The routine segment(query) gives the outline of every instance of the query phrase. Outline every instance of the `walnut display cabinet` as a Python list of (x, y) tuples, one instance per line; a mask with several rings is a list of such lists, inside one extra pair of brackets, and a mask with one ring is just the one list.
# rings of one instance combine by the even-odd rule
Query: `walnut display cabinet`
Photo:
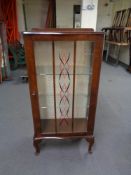
[(89, 144), (88, 152), (92, 152), (92, 146), (94, 143), (94, 137), (93, 132), (94, 130), (95, 116), (99, 82), (101, 63), (103, 44), (103, 33), (95, 32), (89, 29), (49, 29), (44, 30), (38, 30), (30, 32), (24, 32), (24, 40), (26, 57), (28, 72), (30, 93), (34, 126), (34, 136), (33, 141), (36, 153), (40, 153), (40, 142), (44, 139), (52, 139), (85, 138)]

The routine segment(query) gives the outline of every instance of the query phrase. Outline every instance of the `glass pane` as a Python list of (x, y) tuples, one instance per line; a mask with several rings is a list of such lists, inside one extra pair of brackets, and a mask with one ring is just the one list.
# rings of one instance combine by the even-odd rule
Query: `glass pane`
[(62, 41), (56, 41), (55, 44), (55, 57), (57, 70), (56, 81), (56, 95), (57, 93), (56, 100), (56, 108), (58, 121), (57, 122), (58, 132), (72, 132), (72, 98), (73, 80), (73, 68), (74, 50), (74, 42)]
[[(92, 63), (93, 43), (85, 41), (77, 41), (75, 46), (75, 41), (54, 41), (54, 48), (52, 42), (35, 42), (34, 46), (35, 48), (35, 56), (37, 79), (37, 83), (39, 96), (40, 112), (43, 132), (56, 132), (55, 127), (57, 128), (57, 133), (72, 132), (87, 132), (87, 124), (89, 103), (90, 91), (90, 81), (92, 73)], [(55, 63), (55, 68), (54, 83), (53, 81), (53, 58)], [(56, 110), (56, 116), (57, 122), (55, 119), (55, 108)], [(55, 87), (55, 97), (54, 94), (54, 85)], [(54, 104), (54, 99), (56, 103), (56, 107)], [(54, 50), (54, 59), (53, 56), (53, 51)]]
[[(76, 67), (75, 86), (75, 95), (74, 104), (75, 102), (74, 109), (74, 120), (77, 122), (74, 122), (74, 131), (77, 132), (86, 132), (87, 130), (87, 123), (88, 115), (89, 101), (90, 93), (89, 95), (90, 87), (90, 81), (92, 73), (92, 60), (93, 48), (93, 44), (92, 42), (84, 41), (77, 41), (76, 48)], [(79, 127), (80, 126), (82, 127)]]
[(51, 121), (54, 120), (55, 116), (54, 107), (54, 101), (53, 82), (53, 68), (52, 59), (53, 61), (52, 54), (52, 42), (35, 42), (34, 45), (35, 55), (35, 59), (37, 78), (37, 82), (39, 97), (40, 115), (41, 118), (42, 128), (44, 132), (54, 132), (55, 130), (54, 122)]

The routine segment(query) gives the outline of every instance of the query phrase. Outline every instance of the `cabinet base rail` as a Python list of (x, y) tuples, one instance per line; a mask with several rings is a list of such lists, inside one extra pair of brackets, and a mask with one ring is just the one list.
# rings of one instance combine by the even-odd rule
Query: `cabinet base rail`
[(33, 139), (33, 143), (36, 153), (37, 156), (40, 152), (40, 144), (42, 140), (55, 139), (61, 140), (64, 139), (73, 139), (71, 140), (78, 138), (82, 139), (82, 138), (86, 139), (86, 140), (88, 143), (88, 153), (92, 154), (90, 153), (92, 153), (92, 148), (94, 144), (95, 140), (94, 136), (90, 135), (90, 136), (85, 135), (87, 136), (84, 136), (80, 135), (82, 136), (78, 135), (79, 136), (75, 135), (77, 136), (73, 135), (75, 136), (71, 136), (67, 135), (69, 136), (48, 136), (34, 137)]

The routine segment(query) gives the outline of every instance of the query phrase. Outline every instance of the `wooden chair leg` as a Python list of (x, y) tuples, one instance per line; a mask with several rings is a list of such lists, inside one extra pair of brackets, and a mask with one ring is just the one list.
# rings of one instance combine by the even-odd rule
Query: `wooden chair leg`
[(115, 65), (117, 66), (119, 63), (120, 51), (120, 45), (118, 46), (117, 57)]
[(129, 39), (130, 44), (129, 45), (129, 60), (130, 58), (129, 63), (129, 67), (128, 65), (127, 71), (131, 73), (131, 36)]
[[(2, 70), (0, 66), (0, 83), (2, 83)], [(1, 66), (1, 65), (0, 65)]]
[(108, 62), (108, 58), (109, 54), (110, 44), (108, 42), (107, 47), (107, 49), (105, 61)]

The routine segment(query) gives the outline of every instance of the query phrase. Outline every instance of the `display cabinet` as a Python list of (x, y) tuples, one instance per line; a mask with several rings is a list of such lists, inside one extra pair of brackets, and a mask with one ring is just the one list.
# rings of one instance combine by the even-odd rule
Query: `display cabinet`
[(34, 125), (34, 136), (33, 141), (36, 153), (40, 153), (40, 142), (44, 139), (52, 139), (85, 138), (89, 142), (89, 146), (88, 150), (91, 152), (94, 141), (94, 136), (93, 134), (94, 128), (96, 107), (100, 73), (101, 63), (103, 44), (103, 33), (93, 32), (92, 30), (84, 29), (54, 29), (50, 30), (46, 29), (46, 30), (40, 31), (24, 32), (24, 41), (27, 65), (28, 70), (30, 94), (31, 99), (33, 119)]

